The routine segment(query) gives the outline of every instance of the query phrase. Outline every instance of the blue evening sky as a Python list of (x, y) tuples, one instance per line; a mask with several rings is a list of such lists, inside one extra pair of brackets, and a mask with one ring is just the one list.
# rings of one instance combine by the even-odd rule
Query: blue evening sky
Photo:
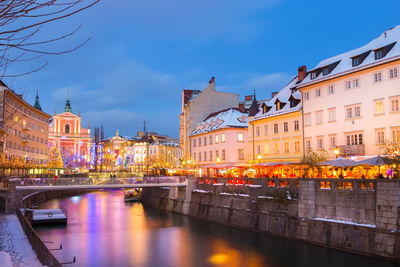
[(9, 74), (17, 74), (31, 69), (43, 62), (50, 63), (45, 69), (27, 76), (5, 79), (10, 88), (24, 93), (27, 101), (33, 104), (35, 93), (38, 88), (42, 107), (48, 114), (61, 113), (64, 108), (67, 89), (69, 90), (73, 112), (82, 116), (85, 128), (90, 122), (91, 129), (103, 123), (107, 137), (113, 135), (118, 128), (121, 135), (132, 136), (142, 129), (144, 119), (151, 130), (178, 137), (179, 121), (178, 116), (181, 111), (181, 89), (204, 89), (211, 76), (215, 76), (217, 90), (238, 93), (242, 99), (256, 88), (257, 98), (268, 98), (272, 91), (279, 91), (297, 72), (297, 68), (304, 64), (311, 69), (321, 60), (358, 47), (368, 42), (389, 28), (400, 24), (400, 0), (374, 1), (264, 0), (104, 0), (88, 11), (61, 22), (57, 22), (42, 30), (50, 37), (73, 29), (75, 25), (83, 24), (81, 31), (70, 39), (57, 43), (51, 50), (68, 48), (88, 37), (92, 37), (91, 41), (78, 51), (60, 56), (46, 56), (38, 61), (18, 64), (9, 69)]

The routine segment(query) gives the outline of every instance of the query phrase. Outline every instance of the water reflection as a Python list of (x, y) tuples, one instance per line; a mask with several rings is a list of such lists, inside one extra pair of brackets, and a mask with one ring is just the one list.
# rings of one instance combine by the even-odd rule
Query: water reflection
[(136, 203), (123, 203), (123, 191), (117, 190), (111, 190), (92, 193), (46, 202), (41, 207), (55, 208), (62, 204), (68, 211), (68, 225), (63, 227), (38, 227), (37, 231), (43, 240), (54, 242), (46, 244), (51, 248), (58, 247), (61, 242), (64, 250), (54, 252), (55, 256), (62, 262), (69, 262), (75, 255), (78, 261), (72, 266), (233, 266), (367, 266), (396, 266), (391, 263), (323, 248), (307, 245), (303, 243), (268, 236), (193, 219), (175, 214), (165, 212)]

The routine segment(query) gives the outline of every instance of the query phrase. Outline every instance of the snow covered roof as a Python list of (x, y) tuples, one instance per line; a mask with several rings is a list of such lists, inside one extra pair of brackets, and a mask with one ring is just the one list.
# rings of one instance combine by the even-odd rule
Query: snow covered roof
[[(301, 93), (296, 89), (297, 77), (295, 77), (276, 95), (271, 99), (267, 101), (264, 101), (261, 105), (260, 111), (256, 115), (249, 120), (252, 121), (266, 118), (285, 114), (300, 110), (301, 108)], [(279, 103), (280, 109), (278, 109), (278, 101)]]
[[(379, 64), (400, 58), (400, 25), (389, 29), (367, 44), (361, 47), (345, 53), (323, 60), (313, 69), (309, 71), (307, 77), (298, 85), (300, 87), (318, 82), (342, 75), (351, 72), (370, 67)], [(380, 50), (382, 51), (381, 57), (376, 59), (375, 51)], [(358, 61), (353, 62), (353, 58)]]
[(248, 128), (247, 121), (247, 117), (248, 117), (247, 113), (242, 112), (237, 108), (230, 108), (228, 109), (222, 110), (218, 112), (212, 113), (208, 116), (207, 116), (205, 120), (197, 124), (196, 128), (192, 131), (191, 135), (195, 135), (213, 131), (226, 128)]

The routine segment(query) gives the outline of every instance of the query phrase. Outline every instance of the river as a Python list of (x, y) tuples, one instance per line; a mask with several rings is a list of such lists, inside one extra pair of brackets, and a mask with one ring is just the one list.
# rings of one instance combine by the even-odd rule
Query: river
[(361, 266), (366, 267), (373, 266), (388, 267), (396, 264), (376, 259), (310, 245), (300, 242), (273, 237), (253, 232), (202, 221), (163, 211), (137, 203), (123, 203), (123, 190), (109, 190), (53, 200), (43, 203), (40, 208), (56, 208), (61, 204), (68, 210), (68, 226), (41, 226), (35, 228), (41, 238), (50, 249), (58, 248), (62, 243), (62, 250), (55, 250), (51, 252), (62, 262), (69, 262), (76, 255), (76, 262), (70, 266), (105, 266), (109, 267), (130, 266), (228, 266), (232, 267), (241, 266), (267, 266), (271, 267), (302, 266), (321, 266), (325, 267), (334, 266)]

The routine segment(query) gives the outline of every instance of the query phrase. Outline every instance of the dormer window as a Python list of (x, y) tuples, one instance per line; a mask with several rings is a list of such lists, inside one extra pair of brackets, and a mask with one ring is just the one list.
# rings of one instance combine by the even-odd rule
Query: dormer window
[(311, 72), (311, 79), (315, 79), (316, 77), (316, 72)]
[(329, 74), (329, 68), (324, 68), (323, 70), (323, 74), (324, 76)]
[(263, 114), (267, 113), (267, 108), (265, 104), (263, 107)]
[(352, 66), (354, 67), (360, 65), (360, 58), (358, 57), (356, 57), (352, 59)]
[(282, 103), (278, 102), (276, 104), (276, 109), (279, 110), (281, 109), (281, 104)]
[(376, 60), (380, 59), (384, 57), (383, 53), (383, 49), (381, 48), (382, 49), (375, 50), (375, 60)]

